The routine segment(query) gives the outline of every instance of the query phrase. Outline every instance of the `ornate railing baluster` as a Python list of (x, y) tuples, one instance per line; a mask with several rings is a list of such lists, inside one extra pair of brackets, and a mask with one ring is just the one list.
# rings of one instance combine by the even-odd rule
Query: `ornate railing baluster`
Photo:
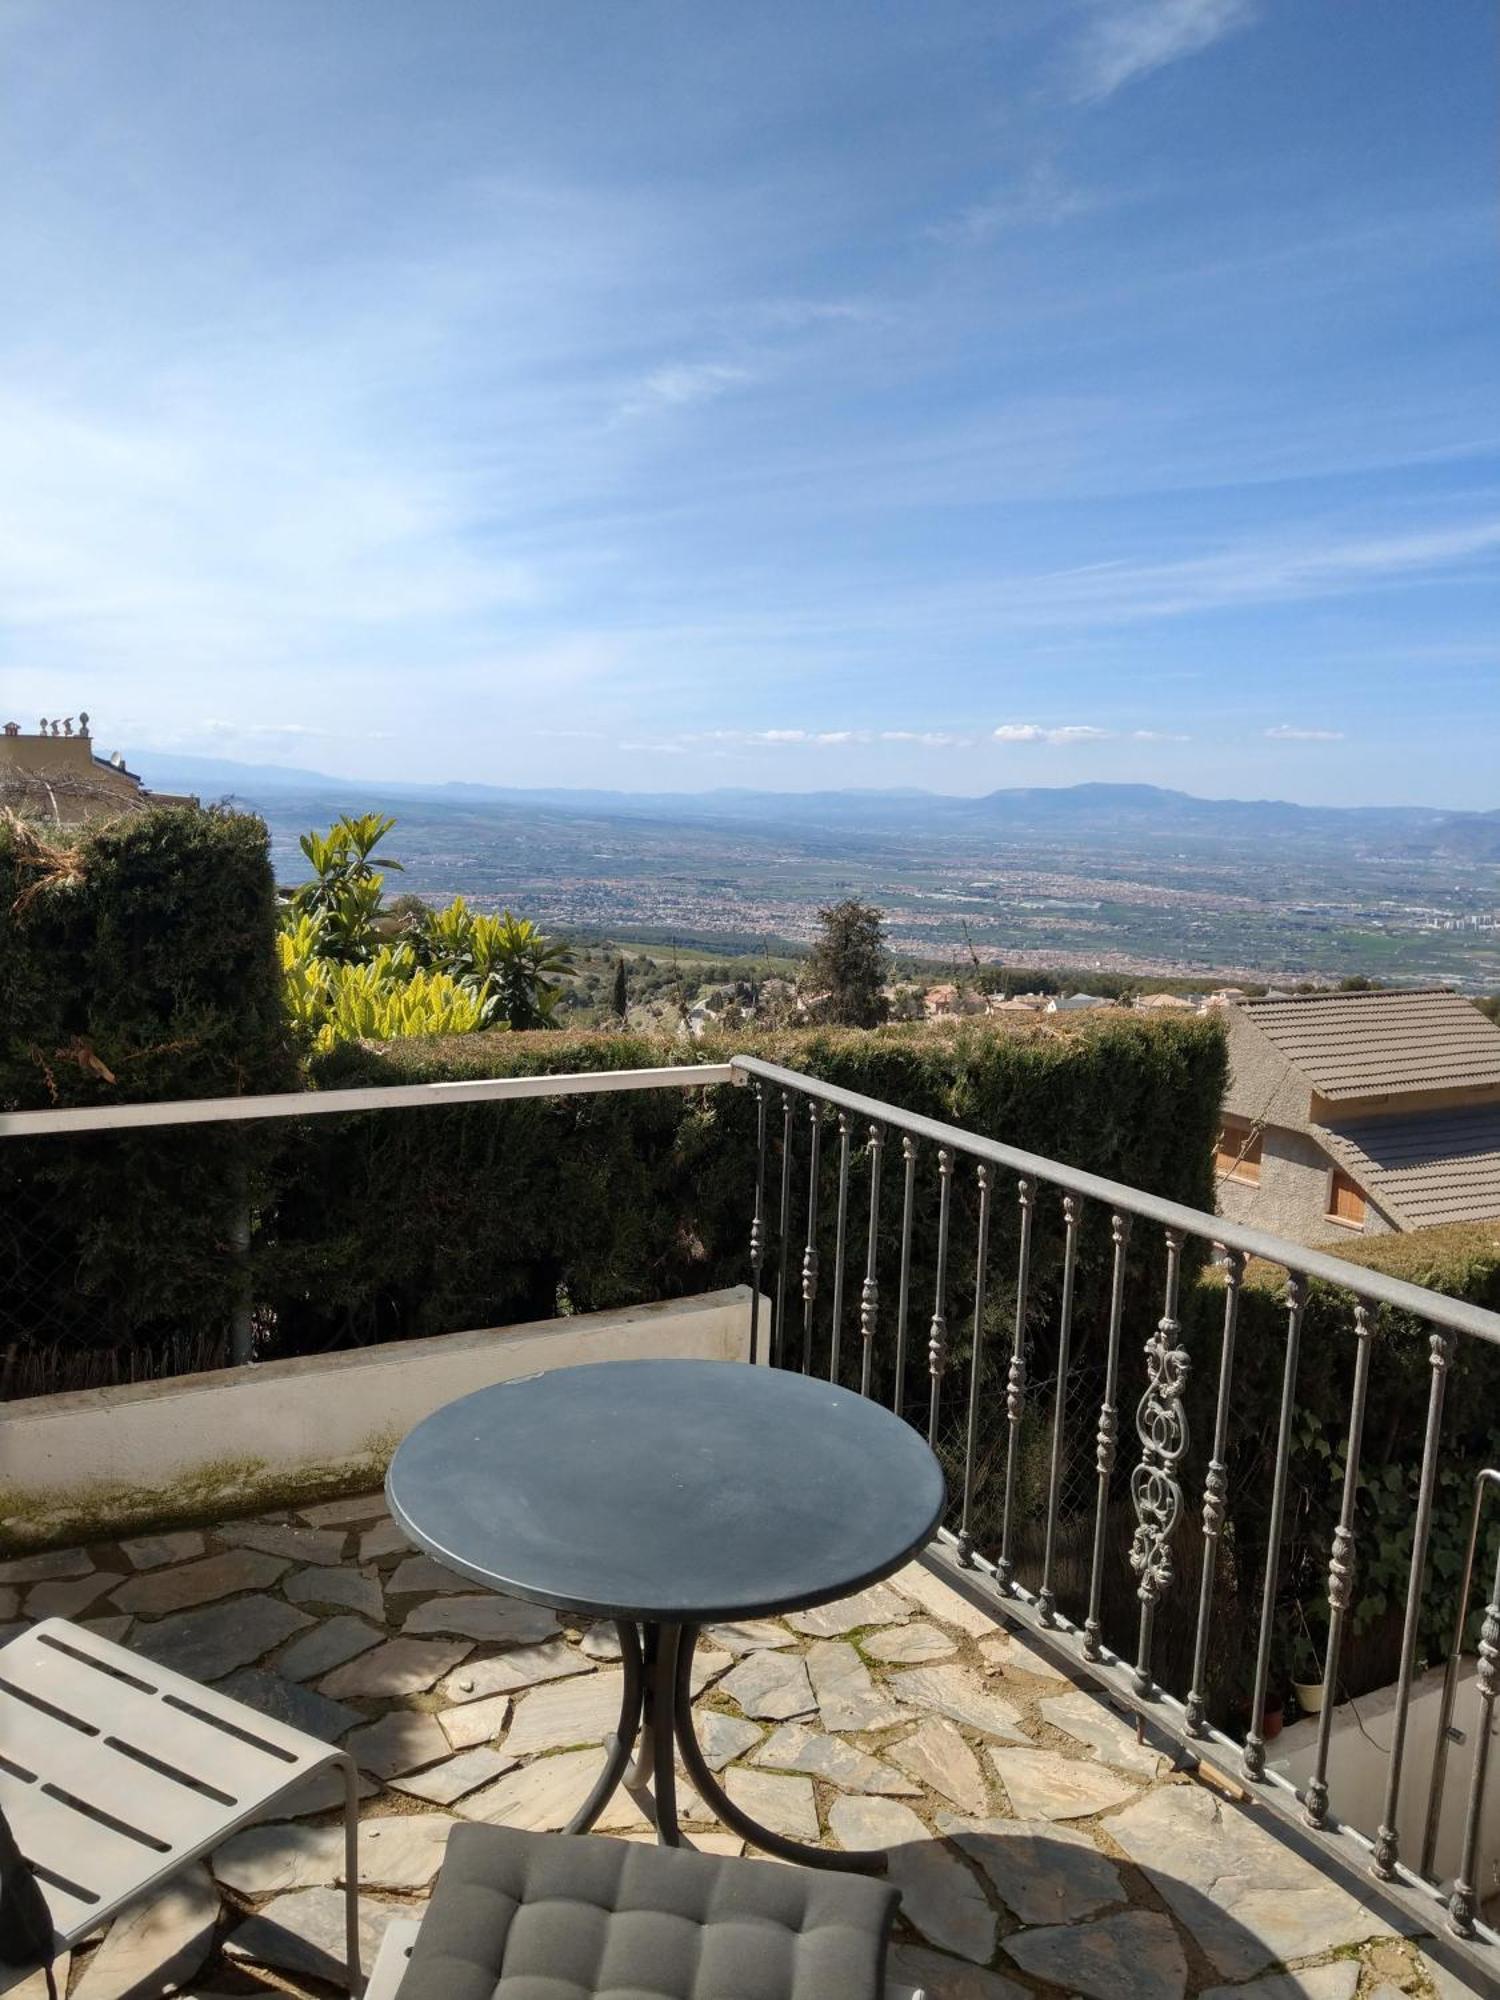
[(1430, 1388), (1395, 1707), (1381, 1825), (1375, 1838), (1372, 1871), (1383, 1880), (1394, 1875), (1400, 1845), (1397, 1822), (1412, 1686), (1415, 1675), (1422, 1592), (1431, 1525), (1447, 1373), (1452, 1353), (1451, 1336), (1434, 1332), (1429, 1337)]
[(782, 1092), (783, 1122), (778, 1242), (778, 1262), (772, 1346), (774, 1365), (784, 1366), (786, 1362), (785, 1312), (789, 1254), (792, 1149), (793, 1100), (790, 1092)]
[(1355, 1307), (1356, 1361), (1340, 1516), (1332, 1541), (1328, 1583), (1330, 1617), (1314, 1770), (1305, 1794), (1304, 1815), (1309, 1824), (1320, 1829), (1327, 1823), (1329, 1800), (1327, 1776), (1333, 1718), (1346, 1619), (1353, 1600), (1355, 1539), (1354, 1524), (1372, 1348), (1373, 1325), (1369, 1308), (1360, 1300)]
[(1468, 1619), (1486, 1495), (1491, 1490), (1500, 1490), (1500, 1469), (1485, 1468), (1476, 1475), (1467, 1542), (1450, 1643), (1445, 1666), (1435, 1738), (1420, 1869), (1422, 1877), (1436, 1881), (1436, 1856), (1442, 1822), (1449, 1744), (1462, 1738), (1452, 1725), (1462, 1664), (1464, 1635)]
[(861, 1360), (860, 1393), (866, 1397), (870, 1394), (875, 1336), (878, 1328), (879, 1288), (877, 1275), (880, 1183), (884, 1144), (884, 1128), (877, 1123), (869, 1127), (870, 1162), (871, 1166), (866, 1271), (861, 1288), (860, 1306)]
[(754, 1206), (750, 1237), (750, 1260), (752, 1276), (750, 1335), (750, 1359), (753, 1364), (759, 1361), (760, 1284), (765, 1252), (764, 1190), (767, 1141), (767, 1107), (764, 1087), (757, 1081), (753, 1087), (756, 1108), (757, 1144)]
[(1224, 1521), (1228, 1494), (1227, 1437), (1240, 1292), (1246, 1260), (1241, 1252), (1229, 1251), (1224, 1265), (1225, 1297), (1213, 1441), (1209, 1465), (1206, 1472), (1202, 1515), (1203, 1551), (1191, 1686), (1186, 1705), (1187, 1726), (1194, 1735), (1202, 1734), (1205, 1720), (1207, 1645), (1217, 1567), (1218, 1547)]
[(972, 1566), (974, 1544), (971, 1530), (972, 1500), (976, 1461), (979, 1411), (983, 1369), (984, 1331), (991, 1190), (991, 1173), (988, 1166), (980, 1164), (977, 1169), (979, 1202), (974, 1311), (961, 1519), (958, 1541), (958, 1560), (966, 1567)]
[(1473, 1935), (1479, 1873), (1480, 1836), (1497, 1691), (1497, 1671), (1500, 1667), (1500, 1561), (1498, 1557), (1491, 1594), (1484, 1616), (1479, 1640), (1475, 1685), (1477, 1705), (1474, 1752), (1460, 1861), (1448, 1905), (1451, 1926), (1460, 1937)]
[(1263, 1726), (1268, 1687), (1276, 1599), (1280, 1572), (1280, 1552), (1290, 1460), (1290, 1445), (1306, 1288), (1305, 1280), (1297, 1272), (1289, 1272), (1287, 1291), (1288, 1327), (1266, 1552), (1261, 1614), (1249, 1727), (1243, 1751), (1244, 1773), (1258, 1783), (1265, 1775), (1265, 1740)]
[(995, 1581), (1000, 1594), (1009, 1594), (1014, 1580), (1014, 1568), (1011, 1550), (1015, 1486), (1019, 1457), (1019, 1435), (1024, 1409), (1026, 1372), (1025, 1343), (1030, 1270), (1033, 1205), (1033, 1190), (1028, 1180), (1020, 1179), (1017, 1194), (1020, 1215), (1015, 1314), (1012, 1350), (1008, 1369), (1006, 1397), (1007, 1439), (1000, 1553), (996, 1563)]
[(934, 1302), (934, 1308), (929, 1328), (928, 1359), (930, 1387), (929, 1393), (928, 1440), (933, 1447), (937, 1445), (941, 1389), (947, 1359), (946, 1286), (953, 1154), (948, 1148), (940, 1148), (938, 1155), (940, 1190)]
[(904, 1179), (897, 1328), (895, 1351), (895, 1376), (892, 1411), (899, 1416), (904, 1412), (906, 1375), (908, 1359), (908, 1328), (912, 1231), (917, 1145), (910, 1136), (903, 1136)]
[(802, 1373), (810, 1374), (815, 1305), (818, 1287), (819, 1261), (817, 1242), (821, 1124), (821, 1107), (816, 1100), (809, 1100), (810, 1139), (809, 1145), (807, 1227), (802, 1264), (801, 1280), (803, 1307)]
[(1056, 1601), (1053, 1579), (1057, 1520), (1060, 1503), (1067, 1390), (1070, 1363), (1079, 1204), (1075, 1196), (1065, 1194), (1063, 1204), (1065, 1234), (1062, 1289), (1060, 1309), (1053, 1428), (1051, 1446), (1042, 1580), (1038, 1595), (1038, 1609), (1043, 1626), (1055, 1625)]
[(1118, 1367), (1127, 1254), (1132, 1218), (1116, 1211), (1111, 1220), (1113, 1252), (1105, 1382), (1096, 1435), (1096, 1467), (1098, 1483), (1090, 1579), (1089, 1608), (1082, 1635), (1082, 1649), (1086, 1659), (1099, 1660), (1102, 1648), (1102, 1586), (1108, 1516), (1118, 1434)]
[(1132, 1474), (1131, 1492), (1137, 1523), (1130, 1554), (1140, 1605), (1138, 1648), (1133, 1684), (1137, 1693), (1147, 1697), (1154, 1692), (1151, 1658), (1156, 1603), (1173, 1578), (1171, 1540), (1181, 1512), (1182, 1495), (1176, 1472), (1187, 1447), (1187, 1421), (1182, 1399), (1189, 1366), (1186, 1351), (1179, 1345), (1178, 1296), (1183, 1236), (1171, 1227), (1165, 1233), (1167, 1260), (1164, 1313), (1145, 1348), (1149, 1384), (1138, 1405), (1136, 1426), (1143, 1453)]
[(839, 1145), (839, 1166), (831, 1341), (829, 1379), (836, 1383), (839, 1375), (845, 1280), (845, 1243), (848, 1203), (848, 1187), (850, 1167), (850, 1126), (848, 1114), (841, 1112), (838, 1119)]

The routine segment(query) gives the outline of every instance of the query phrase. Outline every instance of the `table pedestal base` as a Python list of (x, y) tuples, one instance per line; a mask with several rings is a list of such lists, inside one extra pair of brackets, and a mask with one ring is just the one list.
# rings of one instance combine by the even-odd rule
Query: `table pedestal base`
[(677, 1812), (674, 1750), (680, 1750), (685, 1771), (708, 1807), (722, 1823), (756, 1847), (783, 1860), (812, 1867), (877, 1874), (885, 1873), (887, 1857), (883, 1850), (836, 1852), (795, 1841), (764, 1827), (739, 1808), (720, 1785), (704, 1759), (692, 1725), (691, 1668), (698, 1632), (697, 1626), (617, 1621), (623, 1668), (622, 1708), (616, 1732), (605, 1743), (606, 1759), (598, 1780), (566, 1829), (573, 1834), (589, 1831), (616, 1790), (624, 1785), (654, 1827), (659, 1845), (684, 1845)]

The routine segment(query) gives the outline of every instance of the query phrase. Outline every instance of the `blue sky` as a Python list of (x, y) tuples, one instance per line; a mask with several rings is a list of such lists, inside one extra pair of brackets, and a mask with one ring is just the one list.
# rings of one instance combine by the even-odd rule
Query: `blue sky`
[(1129, 778), (1209, 793), (1500, 807), (1500, 323), (1496, 317), (1495, 18), (1490, 0), (922, 0), (729, 7), (547, 0), (0, 0), (0, 298), (0, 705), (23, 720), (88, 707), (105, 749), (155, 747), (378, 776), (644, 787), (922, 785), (949, 791)]

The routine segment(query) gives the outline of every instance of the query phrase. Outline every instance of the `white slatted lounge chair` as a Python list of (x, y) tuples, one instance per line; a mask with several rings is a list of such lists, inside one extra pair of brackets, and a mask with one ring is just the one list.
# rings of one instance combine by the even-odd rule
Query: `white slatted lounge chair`
[[(164, 1883), (293, 1788), (334, 1765), (344, 1770), (346, 1809), (346, 1948), (350, 1992), (361, 1991), (357, 1911), (357, 1771), (351, 1756), (65, 1620), (49, 1618), (0, 1647), (0, 1807), (52, 1917), (54, 1955), (75, 1944), (126, 1904)], [(0, 1992), (36, 1968), (0, 1966)]]

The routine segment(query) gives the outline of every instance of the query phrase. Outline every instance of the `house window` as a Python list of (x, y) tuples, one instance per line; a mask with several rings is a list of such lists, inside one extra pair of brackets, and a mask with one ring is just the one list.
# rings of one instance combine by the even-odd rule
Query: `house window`
[(1259, 1128), (1252, 1129), (1247, 1121), (1225, 1120), (1219, 1140), (1216, 1157), (1216, 1177), (1222, 1180), (1232, 1180), (1258, 1186), (1261, 1179), (1262, 1135)]
[(1341, 1170), (1335, 1169), (1331, 1177), (1328, 1212), (1328, 1219), (1353, 1229), (1364, 1229), (1368, 1208), (1365, 1195), (1351, 1177)]

